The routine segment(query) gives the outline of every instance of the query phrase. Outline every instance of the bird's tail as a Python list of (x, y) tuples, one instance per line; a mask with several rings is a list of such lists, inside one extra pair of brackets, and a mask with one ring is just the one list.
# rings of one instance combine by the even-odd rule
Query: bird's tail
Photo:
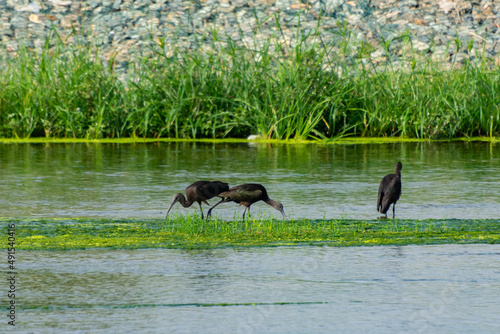
[(389, 201), (390, 200), (383, 200), (380, 206), (379, 205), (380, 210), (379, 212), (383, 214), (386, 214), (389, 209), (389, 208), (391, 204)]
[(383, 196), (381, 192), (379, 191), (377, 203), (377, 211), (382, 212), (380, 211), (382, 204), (382, 200)]

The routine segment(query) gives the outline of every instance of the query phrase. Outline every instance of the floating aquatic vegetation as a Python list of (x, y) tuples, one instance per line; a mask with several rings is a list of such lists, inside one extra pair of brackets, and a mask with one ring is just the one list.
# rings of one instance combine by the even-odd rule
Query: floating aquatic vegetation
[[(500, 243), (500, 220), (494, 220), (372, 220), (319, 220), (297, 219), (284, 221), (280, 219), (256, 219), (225, 221), (215, 219), (208, 221), (189, 215), (183, 216), (175, 215), (166, 223), (161, 219), (101, 219), (83, 218), (43, 219), (21, 218), (0, 218), (2, 230), (6, 229), (8, 224), (16, 224), (16, 250), (70, 250), (96, 248), (130, 249), (147, 248), (199, 248), (242, 247), (295, 245), (354, 246), (465, 243)], [(0, 248), (7, 248), (6, 231), (2, 231), (2, 240)]]

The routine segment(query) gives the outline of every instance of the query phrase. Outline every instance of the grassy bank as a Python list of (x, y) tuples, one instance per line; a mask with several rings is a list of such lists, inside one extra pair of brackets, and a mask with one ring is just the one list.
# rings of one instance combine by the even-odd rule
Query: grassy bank
[[(161, 38), (143, 59), (130, 59), (127, 82), (118, 81), (112, 59), (106, 64), (100, 61), (99, 49), (94, 42), (81, 37), (77, 43), (61, 39), (55, 30), (40, 52), (21, 47), (13, 58), (3, 52), (0, 61), (0, 137), (9, 138), (49, 137), (68, 138), (119, 138), (130, 137), (153, 138), (244, 138), (253, 133), (267, 139), (334, 139), (340, 136), (426, 138), (446, 138), (500, 135), (500, 69), (478, 50), (468, 53), (476, 55), (458, 64), (446, 53), (443, 60), (428, 56), (432, 51), (419, 52), (413, 48), (411, 35), (403, 34), (392, 41), (381, 41), (377, 47), (355, 40), (347, 29), (340, 29), (338, 39), (325, 44), (319, 37), (319, 29), (296, 30), (303, 38), (294, 46), (286, 43), (276, 22), (276, 34), (257, 50), (240, 46), (227, 36), (210, 35), (189, 53), (174, 49), (168, 52)], [(449, 45), (450, 52), (463, 48), (472, 49), (476, 44), (462, 45)], [(375, 47), (384, 49), (383, 56), (372, 57)], [(207, 39), (212, 44), (208, 52), (206, 47)]]
[(6, 248), (8, 224), (15, 224), (16, 250), (66, 250), (96, 248), (135, 249), (140, 248), (197, 248), (307, 245), (350, 246), (468, 243), (500, 243), (500, 221), (496, 220), (392, 220), (370, 221), (342, 220), (292, 220), (288, 221), (276, 220), (219, 221), (215, 220), (207, 222), (190, 215), (175, 217), (167, 223), (163, 220), (105, 219), (74, 218), (54, 219), (22, 219), (0, 218), (2, 229), (2, 240), (0, 248)]

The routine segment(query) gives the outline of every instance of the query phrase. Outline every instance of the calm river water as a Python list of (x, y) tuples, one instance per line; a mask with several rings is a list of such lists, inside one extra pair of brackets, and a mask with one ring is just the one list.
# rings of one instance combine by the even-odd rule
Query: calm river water
[(331, 247), (291, 247), (201, 250), (174, 250), (156, 249), (134, 250), (44, 251), (22, 252), (19, 267), (21, 304), (30, 307), (17, 313), (19, 333), (328, 333), (498, 333), (500, 326), (500, 245), (441, 245), (437, 246), (370, 247), (335, 248)]
[[(425, 143), (350, 145), (289, 145), (243, 144), (165, 143), (145, 144), (0, 144), (0, 211), (3, 216), (111, 217), (162, 218), (174, 194), (182, 191), (195, 180), (218, 179), (234, 185), (250, 182), (265, 184), (271, 198), (282, 202), (288, 216), (296, 218), (331, 218), (372, 219), (377, 217), (376, 205), (378, 185), (383, 176), (393, 172), (397, 160), (402, 161), (403, 194), (396, 208), (397, 218), (500, 218), (500, 144), (478, 143)], [(232, 219), (235, 212), (241, 216), (243, 210), (233, 202), (218, 207), (213, 213), (225, 219)], [(252, 213), (274, 214), (280, 216), (278, 212), (261, 202), (252, 206)], [(199, 212), (197, 204), (186, 210), (177, 204), (171, 212), (181, 214)]]
[[(437, 333), (498, 333), (500, 329), (500, 245), (442, 245), (437, 246), (373, 247), (365, 248), (293, 247), (197, 250), (144, 249), (140, 250), (28, 251), (18, 252), (17, 298), (18, 304), (16, 332), (23, 333)], [(378, 184), (383, 176), (392, 172), (398, 159), (403, 163), (403, 194), (396, 210), (397, 218), (500, 218), (500, 145), (480, 143), (431, 143), (321, 146), (311, 145), (155, 143), (143, 144), (0, 144), (0, 212), (3, 217), (62, 217), (163, 218), (174, 193), (183, 191), (190, 183), (202, 179), (220, 179), (233, 185), (258, 181), (266, 186), (271, 198), (282, 202), (288, 215), (295, 218), (332, 218), (371, 219), (378, 217), (376, 206)], [(218, 207), (215, 214), (227, 220), (244, 211), (232, 202)], [(280, 214), (260, 202), (252, 207), (252, 214)], [(197, 213), (197, 207), (185, 209), (178, 205), (172, 210), (177, 214)], [(1, 304), (6, 306), (6, 281), (3, 276)], [(7, 329), (5, 316), (0, 328)]]

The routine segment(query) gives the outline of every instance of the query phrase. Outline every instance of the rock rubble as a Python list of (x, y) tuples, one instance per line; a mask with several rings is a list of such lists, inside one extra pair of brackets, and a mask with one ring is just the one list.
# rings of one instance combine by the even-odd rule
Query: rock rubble
[[(92, 0), (88, 1), (56, 0), (29, 1), (25, 0), (0, 0), (0, 41), (7, 53), (14, 54), (21, 43), (31, 48), (40, 49), (51, 31), (55, 30), (66, 43), (74, 43), (77, 35), (98, 44), (104, 61), (114, 56), (115, 68), (118, 72), (125, 71), (128, 63), (164, 41), (167, 54), (174, 47), (188, 50), (199, 47), (210, 49), (213, 32), (222, 40), (230, 38), (235, 42), (248, 47), (258, 47), (279, 31), (284, 42), (293, 45), (300, 37), (318, 28), (318, 39), (325, 43), (347, 38), (354, 43), (363, 43), (372, 59), (384, 58), (384, 47), (389, 47), (396, 57), (401, 55), (403, 47), (403, 35), (410, 35), (414, 50), (442, 60), (452, 57), (459, 61), (479, 50), (500, 65), (500, 0), (346, 0), (311, 0), (307, 1), (287, 0), (161, 0), (152, 1), (136, 0)], [(457, 40), (461, 46), (457, 52)]]

